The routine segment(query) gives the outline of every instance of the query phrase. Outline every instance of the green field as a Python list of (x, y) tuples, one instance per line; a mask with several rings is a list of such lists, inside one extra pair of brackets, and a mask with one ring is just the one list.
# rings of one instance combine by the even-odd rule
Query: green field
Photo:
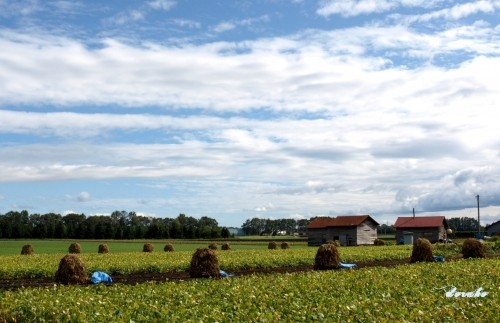
[[(111, 253), (141, 252), (145, 242), (152, 243), (155, 251), (162, 252), (165, 245), (168, 242), (173, 244), (176, 251), (193, 251), (200, 247), (207, 247), (213, 240), (76, 240), (0, 240), (0, 255), (15, 255), (20, 254), (23, 245), (30, 244), (33, 246), (35, 254), (51, 254), (68, 252), (69, 245), (73, 242), (77, 242), (81, 245), (83, 253), (97, 253), (99, 244), (103, 243), (107, 244)], [(267, 249), (268, 241), (238, 240), (227, 240), (233, 250), (261, 249)], [(291, 239), (285, 241), (290, 241), (292, 248), (307, 246), (307, 242), (303, 241), (294, 241), (292, 237)], [(214, 241), (220, 247), (225, 241)], [(284, 240), (276, 240), (279, 244)]]
[[(138, 252), (100, 254), (96, 253), (81, 253), (80, 257), (89, 272), (98, 271), (103, 271), (113, 274), (152, 272), (156, 273), (182, 271), (188, 270), (193, 250), (168, 253), (163, 251), (150, 253)], [(217, 251), (220, 267), (226, 271), (251, 269), (272, 268), (287, 266), (313, 266), (314, 260), (317, 248), (303, 246), (284, 250), (283, 249), (271, 250), (265, 249)], [(53, 277), (60, 260), (66, 253), (55, 253), (53, 254), (14, 255), (6, 255), (0, 256), (0, 279), (21, 278)], [(407, 245), (399, 246), (377, 246), (339, 247), (341, 260), (348, 263), (381, 261), (402, 259), (410, 257), (412, 247)], [(457, 248), (448, 248), (441, 250), (436, 250), (435, 255), (449, 256), (457, 253)]]
[[(392, 267), (368, 267), (357, 270), (343, 270), (286, 274), (254, 275), (219, 279), (200, 279), (185, 281), (166, 281), (162, 283), (63, 286), (21, 288), (13, 291), (0, 290), (0, 322), (251, 322), (336, 322), (340, 321), (353, 322), (455, 322), (459, 321), (490, 322), (498, 321), (498, 300), (500, 289), (500, 262), (497, 243), (486, 246), (491, 259), (458, 260), (449, 262), (409, 264)], [(156, 252), (148, 253), (142, 252), (143, 241), (107, 241), (112, 252), (98, 255), (97, 246), (103, 241), (79, 241), (84, 251), (79, 255), (89, 273), (99, 270), (112, 274), (161, 273), (188, 270), (193, 250), (199, 246), (207, 246), (210, 241), (173, 241), (176, 252), (163, 252), (164, 241), (154, 241)], [(0, 241), (0, 247), (9, 246), (11, 253), (0, 254), (0, 280), (54, 277), (60, 260), (67, 252), (67, 248), (72, 241), (11, 241)], [(220, 268), (230, 272), (291, 266), (313, 265), (317, 247), (307, 247), (305, 243), (294, 243), (291, 249), (267, 250), (267, 241), (242, 241), (231, 243), (233, 251), (216, 250)], [(413, 246), (405, 245), (381, 246), (339, 247), (341, 261), (350, 263), (373, 262), (409, 258)], [(450, 290), (453, 285), (460, 291), (472, 292), (480, 288), (488, 294), (478, 298), (446, 297), (445, 292)], [(434, 255), (455, 256), (461, 251), (458, 244), (433, 245)], [(35, 255), (19, 255), (21, 246), (29, 242), (35, 247)]]
[[(116, 284), (109, 286), (66, 286), (56, 285), (46, 288), (28, 288), (15, 291), (0, 291), (0, 321), (69, 322), (341, 322), (498, 322), (498, 300), (500, 289), (500, 259), (479, 259), (475, 260), (464, 260), (448, 263), (424, 263), (386, 268), (380, 267), (351, 270), (232, 277), (219, 280), (205, 279), (180, 282), (148, 283), (133, 286)], [(445, 292), (450, 290), (453, 285), (458, 291), (471, 292), (480, 288), (487, 293), (480, 297), (446, 297)]]

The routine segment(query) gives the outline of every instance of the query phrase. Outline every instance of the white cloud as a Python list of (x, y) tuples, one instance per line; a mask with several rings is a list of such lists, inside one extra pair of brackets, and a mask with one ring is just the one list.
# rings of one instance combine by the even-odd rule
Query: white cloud
[[(69, 38), (0, 31), (0, 105), (1, 134), (23, 134), (27, 142), (8, 143), (0, 147), (0, 178), (2, 182), (77, 180), (134, 178), (168, 183), (157, 188), (184, 191), (165, 198), (140, 198), (124, 201), (137, 208), (146, 205), (176, 207), (186, 204), (186, 210), (209, 210), (222, 216), (243, 210), (249, 214), (266, 211), (276, 217), (299, 215), (376, 213), (405, 211), (415, 205), (422, 210), (444, 210), (463, 205), (476, 186), (481, 196), (498, 195), (498, 169), (484, 166), (498, 164), (498, 147), (496, 105), (500, 100), (500, 86), (497, 81), (500, 70), (500, 45), (492, 40), (500, 36), (499, 28), (484, 23), (458, 27), (443, 27), (440, 32), (426, 33), (402, 26), (345, 28), (328, 32), (313, 30), (289, 36), (238, 42), (221, 42), (167, 46), (156, 43), (127, 43), (105, 38), (99, 46), (90, 46)], [(91, 199), (101, 207), (113, 208), (117, 201)], [(90, 112), (107, 108), (110, 104), (123, 114)], [(133, 134), (135, 144), (112, 141)], [(184, 108), (195, 108), (198, 115), (182, 117)], [(43, 136), (47, 143), (28, 143), (36, 136)], [(140, 113), (152, 105), (156, 114)], [(252, 21), (241, 20), (239, 26), (252, 25)], [(450, 66), (435, 63), (441, 58)], [(92, 106), (87, 114), (83, 106)], [(155, 145), (148, 139), (155, 135)], [(141, 142), (142, 134), (150, 137)]]
[(80, 192), (77, 196), (77, 198), (76, 196), (77, 201), (82, 202), (86, 202), (90, 200), (90, 194), (87, 192)]
[(90, 194), (87, 192), (83, 192), (85, 191), (81, 192), (75, 196), (76, 195), (66, 194), (65, 196), (66, 200), (74, 201), (79, 202), (86, 202), (90, 200)]
[(260, 206), (253, 208), (253, 211), (256, 212), (268, 212), (276, 209), (276, 208), (272, 203), (268, 203), (268, 204), (264, 206)]
[(317, 10), (317, 14), (326, 17), (333, 15), (340, 15), (344, 17), (349, 17), (368, 14), (388, 12), (400, 8), (419, 8), (427, 10), (431, 10), (440, 7), (440, 9), (408, 18), (409, 21), (427, 21), (433, 19), (441, 18), (457, 20), (479, 12), (488, 13), (493, 12), (496, 6), (498, 9), (499, 1), (483, 0), (458, 4), (450, 8), (441, 8), (450, 2), (442, 0), (429, 1), (423, 0), (323, 0), (320, 4)]
[(496, 9), (500, 8), (500, 2), (496, 1), (485, 1), (479, 1), (457, 4), (449, 8), (445, 8), (418, 15), (402, 16), (402, 20), (407, 23), (424, 22), (440, 19), (451, 20), (458, 20), (475, 14), (482, 13), (492, 13)]
[(145, 19), (146, 15), (144, 11), (140, 10), (136, 9), (138, 10), (130, 10), (126, 12), (122, 12), (115, 15), (105, 20), (106, 23), (114, 25), (124, 25), (133, 22), (141, 21)]
[(81, 10), (84, 8), (84, 4), (80, 1), (76, 1), (58, 0), (59, 1), (54, 1), (50, 3), (53, 6), (58, 10), (62, 12), (69, 13), (75, 13)]
[(212, 30), (217, 33), (220, 33), (232, 30), (238, 27), (239, 26), (245, 26), (247, 27), (252, 26), (259, 23), (267, 22), (271, 21), (268, 15), (262, 15), (262, 16), (255, 18), (249, 18), (240, 20), (228, 21), (222, 22), (215, 26)]
[(155, 0), (153, 1), (149, 1), (148, 4), (151, 7), (155, 9), (159, 9), (167, 11), (171, 9), (176, 3), (176, 1), (168, 0)]
[(476, 195), (480, 195), (481, 203), (483, 207), (500, 204), (500, 198), (496, 192), (500, 191), (500, 181), (496, 180), (500, 174), (500, 168), (493, 166), (483, 166), (474, 168), (462, 169), (452, 174), (449, 174), (439, 179), (440, 185), (427, 185), (415, 186), (406, 189), (399, 192), (397, 198), (407, 208), (415, 207), (420, 210), (436, 211), (445, 210), (455, 210), (473, 207), (476, 203)]
[(38, 0), (19, 0), (17, 1), (0, 1), (0, 17), (4, 16), (5, 17), (15, 16), (19, 15), (23, 16), (27, 16), (43, 10), (43, 8), (40, 4)]
[(327, 17), (331, 15), (338, 14), (345, 17), (355, 16), (365, 14), (377, 13), (389, 11), (396, 8), (403, 7), (410, 7), (430, 8), (434, 7), (440, 3), (445, 2), (445, 0), (322, 0), (317, 10), (317, 14)]
[(338, 14), (346, 17), (372, 13), (377, 12), (382, 12), (387, 11), (394, 8), (398, 5), (398, 1), (388, 0), (331, 0), (327, 1), (323, 1), (317, 11), (318, 14), (322, 16), (328, 16)]
[(179, 26), (181, 27), (196, 28), (200, 28), (202, 24), (196, 21), (184, 19), (174, 19), (173, 22), (174, 24)]
[(311, 218), (309, 216), (305, 216), (300, 214), (293, 214), (288, 216), (289, 219), (300, 220), (307, 219)]
[[(40, 103), (68, 106), (79, 104), (116, 104), (124, 106), (159, 106), (181, 108), (196, 108), (233, 111), (261, 107), (272, 107), (280, 110), (339, 111), (348, 104), (351, 112), (371, 106), (373, 110), (381, 108), (373, 106), (384, 93), (384, 107), (400, 105), (400, 98), (412, 105), (411, 101), (401, 97), (401, 93), (424, 91), (434, 83), (437, 89), (444, 86), (426, 78), (434, 74), (443, 82), (454, 82), (451, 75), (467, 71), (467, 65), (456, 71), (440, 71), (430, 65), (435, 56), (465, 52), (490, 56), (469, 61), (472, 66), (482, 61), (495, 68), (500, 45), (488, 40), (498, 36), (499, 31), (485, 27), (475, 27), (450, 29), (433, 35), (424, 35), (402, 27), (380, 28), (356, 28), (332, 32), (311, 32), (284, 39), (280, 38), (238, 43), (216, 43), (197, 46), (169, 47), (148, 43), (140, 47), (129, 45), (110, 39), (104, 41), (102, 48), (89, 48), (71, 39), (52, 37), (32, 37), (16, 33), (1, 32), (0, 75), (0, 101), (3, 105)], [(466, 86), (477, 91), (496, 91), (495, 85), (479, 79), (471, 69), (464, 79), (449, 89)], [(414, 57), (424, 61), (421, 69), (413, 71), (391, 66), (390, 56), (380, 56), (398, 50), (397, 58)], [(496, 68), (484, 70), (482, 77), (493, 78)]]
[(213, 31), (217, 33), (220, 33), (235, 29), (237, 25), (231, 22), (223, 22), (221, 23), (220, 23), (213, 28)]

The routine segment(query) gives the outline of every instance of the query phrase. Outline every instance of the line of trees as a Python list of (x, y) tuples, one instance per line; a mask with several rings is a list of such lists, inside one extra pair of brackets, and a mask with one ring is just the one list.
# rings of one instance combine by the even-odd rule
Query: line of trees
[(477, 231), (478, 229), (478, 223), (477, 219), (469, 217), (462, 217), (458, 218), (453, 218), (447, 219), (447, 222), (449, 226), (454, 232), (467, 231)]
[(75, 239), (166, 239), (225, 238), (230, 236), (228, 229), (219, 227), (215, 219), (203, 216), (199, 219), (181, 214), (175, 218), (157, 218), (138, 215), (134, 212), (116, 211), (109, 215), (97, 215), (87, 216), (83, 214), (68, 214), (63, 216), (54, 213), (42, 214), (30, 214), (25, 210), (20, 212), (16, 211), (11, 211), (5, 214), (0, 214), (0, 239), (60, 239), (64, 238)]
[(253, 218), (251, 219), (247, 219), (243, 225), (242, 224), (242, 229), (246, 235), (275, 235), (282, 234), (291, 235), (297, 233), (301, 235), (306, 234), (307, 226), (314, 218), (308, 219), (302, 219), (298, 220), (292, 219), (267, 219)]

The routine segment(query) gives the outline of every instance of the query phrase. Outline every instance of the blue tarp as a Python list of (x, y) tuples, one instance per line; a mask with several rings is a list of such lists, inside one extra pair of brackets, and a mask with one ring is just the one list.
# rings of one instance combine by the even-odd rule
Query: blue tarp
[(234, 276), (233, 274), (229, 274), (222, 270), (219, 270), (220, 276), (223, 277), (229, 277)]
[(342, 263), (341, 261), (340, 266), (340, 268), (343, 269), (348, 269), (355, 268), (358, 266), (355, 264), (350, 264)]
[(91, 278), (92, 283), (96, 284), (103, 283), (112, 283), (112, 279), (110, 275), (104, 272), (97, 271), (92, 274), (90, 280)]
[(445, 258), (442, 256), (434, 256), (434, 260), (437, 262), (445, 262)]

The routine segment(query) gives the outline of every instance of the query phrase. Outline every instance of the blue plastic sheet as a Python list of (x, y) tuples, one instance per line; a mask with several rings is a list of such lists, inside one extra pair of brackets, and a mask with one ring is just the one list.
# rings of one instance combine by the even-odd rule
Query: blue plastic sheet
[(110, 275), (104, 272), (97, 271), (92, 274), (90, 278), (93, 284), (106, 283), (112, 283), (112, 279)]
[(222, 270), (219, 270), (220, 276), (223, 277), (230, 277), (234, 276), (233, 274), (229, 274)]
[(341, 261), (340, 266), (341, 269), (346, 269), (357, 268), (357, 265), (356, 264), (352, 264), (342, 263)]

